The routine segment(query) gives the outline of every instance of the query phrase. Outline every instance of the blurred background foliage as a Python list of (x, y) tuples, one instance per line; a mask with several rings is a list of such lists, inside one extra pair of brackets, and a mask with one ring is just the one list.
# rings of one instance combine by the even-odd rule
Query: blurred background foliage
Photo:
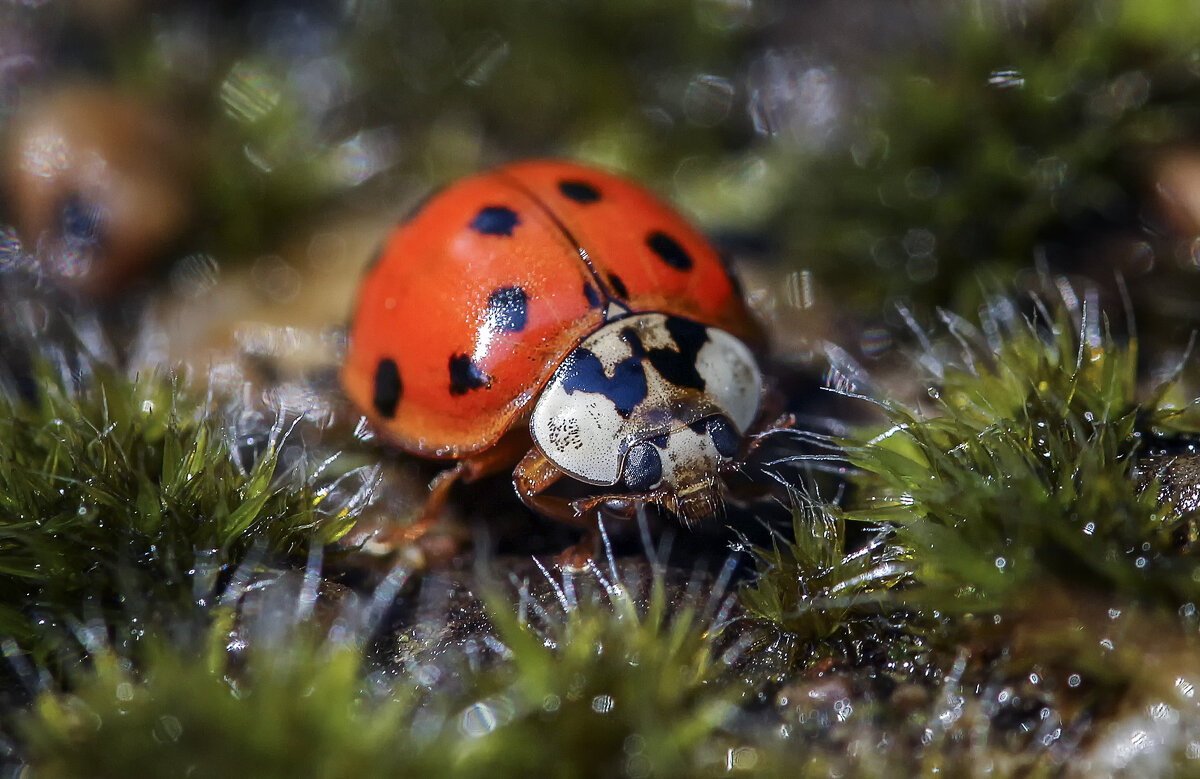
[(1184, 1), (1025, 2), (958, 5), (685, 0), (658, 3), (472, 2), (257, 3), (147, 7), (131, 0), (89, 8), (54, 2), (13, 9), (6, 114), (65, 80), (102, 81), (170, 115), (194, 154), (188, 165), (200, 198), (190, 246), (235, 263), (278, 244), (316, 213), (389, 211), (396, 217), (428, 191), (456, 176), (527, 155), (576, 157), (628, 171), (682, 205), (731, 250), (788, 270), (809, 272), (821, 304), (870, 319), (894, 317), (890, 304), (976, 306), (980, 274), (1008, 282), (1034, 266), (1089, 277), (1110, 292), (1114, 272), (1126, 277), (1150, 326), (1169, 308), (1173, 335), (1195, 323), (1192, 237), (1197, 224), (1184, 183), (1163, 167), (1193, 152), (1200, 73), (1192, 38), (1200, 12)]

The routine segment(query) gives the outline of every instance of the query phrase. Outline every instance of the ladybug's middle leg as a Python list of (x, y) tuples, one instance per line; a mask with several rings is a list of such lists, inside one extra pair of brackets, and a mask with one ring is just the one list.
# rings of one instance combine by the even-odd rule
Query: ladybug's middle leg
[(501, 439), (496, 445), (457, 461), (454, 465), (438, 473), (429, 483), (429, 494), (417, 519), (410, 524), (393, 530), (378, 541), (392, 548), (416, 542), (422, 538), (443, 518), (453, 486), (458, 482), (469, 483), (508, 470), (512, 464), (529, 445), (527, 435), (510, 434)]

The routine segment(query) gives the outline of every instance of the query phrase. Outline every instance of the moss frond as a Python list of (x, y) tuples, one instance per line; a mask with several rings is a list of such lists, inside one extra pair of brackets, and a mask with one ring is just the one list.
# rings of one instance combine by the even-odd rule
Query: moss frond
[(748, 547), (759, 568), (754, 580), (739, 591), (740, 602), (749, 611), (788, 634), (794, 655), (811, 664), (839, 651), (844, 655), (852, 642), (883, 638), (896, 632), (895, 605), (886, 595), (910, 576), (907, 551), (894, 543), (887, 529), (878, 527), (860, 548), (847, 552), (845, 520), (836, 506), (818, 504), (797, 494), (793, 496), (791, 537), (775, 536), (771, 548)]
[(247, 630), (248, 649), (236, 668), (225, 658), (222, 627), (214, 627), (209, 644), (217, 648), (210, 658), (157, 644), (138, 673), (107, 649), (95, 657), (94, 669), (72, 693), (44, 693), (23, 726), (38, 776), (126, 776), (149, 765), (191, 766), (197, 775), (314, 776), (578, 776), (582, 775), (691, 776), (722, 773), (729, 755), (741, 742), (725, 731), (746, 688), (724, 672), (730, 652), (710, 630), (711, 618), (692, 608), (674, 609), (658, 575), (645, 602), (637, 604), (623, 583), (596, 575), (555, 582), (559, 592), (543, 605), (525, 589), (517, 598), (494, 591), (486, 600), (499, 651), (496, 662), (475, 665), (459, 650), (433, 652), (402, 669), (371, 671), (362, 654), (371, 625), (355, 617), (356, 600), (351, 596), (324, 636), (310, 623), (259, 626), (285, 639), (263, 643), (264, 630)]
[(46, 694), (40, 697), (22, 728), (38, 777), (115, 777), (143, 773), (148, 769), (189, 771), (198, 776), (296, 777), (301, 776), (396, 776), (423, 770), (412, 737), (405, 737), (412, 722), (411, 696), (374, 693), (362, 674), (362, 655), (353, 643), (323, 642), (311, 633), (291, 636), (285, 651), (251, 651), (240, 678), (224, 675), (230, 670), (221, 664), (215, 673), (201, 656), (157, 644), (144, 658), (144, 673), (135, 673), (115, 654), (107, 651), (93, 657), (94, 669), (71, 694)]
[(34, 359), (30, 376), (37, 395), (30, 401), (5, 387), (0, 391), (0, 629), (40, 661), (49, 661), (59, 649), (70, 655), (78, 649), (81, 625), (96, 622), (118, 626), (119, 641), (136, 642), (149, 624), (165, 616), (194, 612), (209, 606), (229, 571), (253, 555), (281, 557), (332, 541), (348, 529), (369, 494), (375, 476), (369, 468), (336, 476), (331, 468), (314, 465), (299, 444), (292, 444), (283, 420), (233, 439), (224, 409), (173, 375), (156, 371), (131, 376), (104, 361), (84, 356), (74, 372), (49, 359)]
[(697, 607), (671, 602), (660, 574), (654, 574), (645, 604), (637, 604), (629, 588), (614, 576), (610, 581), (595, 571), (600, 590), (569, 579), (556, 584), (556, 600), (546, 607), (526, 598), (528, 620), (494, 603), (490, 609), (497, 634), (511, 652), (509, 661), (483, 688), (493, 690), (486, 701), (493, 711), (504, 713), (505, 723), (487, 736), (461, 746), (460, 759), (467, 775), (493, 771), (512, 776), (543, 772), (564, 777), (592, 765), (588, 772), (606, 775), (686, 776), (719, 765), (731, 736), (722, 732), (746, 690), (726, 673), (730, 653), (736, 655), (736, 648), (723, 649), (711, 615), (703, 615)]
[(911, 549), (916, 577), (923, 586), (954, 595), (962, 607), (1004, 603), (1046, 580), (1122, 593), (1175, 608), (1200, 596), (1194, 561), (1182, 553), (1177, 538), (1184, 519), (1132, 477), (1133, 458), (1147, 419), (1179, 418), (1165, 403), (1169, 387), (1160, 388), (1144, 405), (1137, 402), (1135, 345), (1118, 343), (1089, 312), (1064, 308), (1029, 319), (1017, 316), (1010, 303), (990, 307), (979, 329), (961, 319), (949, 317), (961, 348), (959, 358), (947, 363), (926, 352), (923, 362), (941, 374), (930, 391), (933, 410), (913, 410), (891, 400), (882, 404), (893, 426), (882, 434), (852, 442), (847, 457), (865, 472), (858, 480), (866, 497), (850, 517), (897, 523), (899, 541)]

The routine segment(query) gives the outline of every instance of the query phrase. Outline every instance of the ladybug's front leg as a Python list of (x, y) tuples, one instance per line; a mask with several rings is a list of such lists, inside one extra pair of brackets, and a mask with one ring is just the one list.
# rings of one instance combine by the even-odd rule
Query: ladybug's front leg
[(605, 494), (573, 499), (545, 494), (547, 490), (565, 476), (564, 472), (550, 461), (535, 447), (530, 450), (514, 470), (514, 488), (525, 505), (539, 514), (583, 528), (586, 534), (578, 543), (566, 549), (556, 557), (556, 561), (561, 567), (579, 570), (585, 568), (588, 561), (596, 557), (600, 548), (599, 522), (601, 507), (607, 507), (620, 518), (631, 519), (636, 515), (636, 504), (625, 495)]
[(530, 449), (517, 465), (513, 473), (514, 488), (518, 496), (527, 507), (541, 515), (572, 524), (587, 527), (587, 519), (581, 515), (573, 500), (562, 497), (543, 494), (566, 475), (535, 447)]

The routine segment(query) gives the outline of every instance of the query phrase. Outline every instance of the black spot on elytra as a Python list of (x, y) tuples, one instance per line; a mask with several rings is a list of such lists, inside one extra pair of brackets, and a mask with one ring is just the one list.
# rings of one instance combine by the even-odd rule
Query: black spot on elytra
[(483, 373), (480, 369), (467, 354), (460, 354), (449, 357), (449, 391), (452, 396), (457, 396), (465, 394), (470, 391), (476, 390), (490, 386), (490, 377)]
[(374, 378), (373, 407), (382, 416), (389, 419), (394, 417), (398, 403), (402, 394), (403, 386), (396, 362), (389, 358), (382, 358), (377, 365)]
[(566, 197), (578, 203), (587, 204), (595, 202), (600, 199), (600, 192), (593, 186), (585, 182), (577, 180), (563, 180), (558, 183), (558, 187), (561, 193)]
[(608, 278), (608, 283), (614, 294), (618, 297), (628, 299), (628, 290), (622, 279), (616, 273), (609, 273)]
[(654, 231), (647, 236), (646, 245), (667, 265), (678, 270), (685, 271), (690, 270), (693, 265), (693, 260), (687, 252), (675, 239), (660, 231)]
[(633, 447), (628, 453), (625, 465), (624, 478), (627, 487), (631, 490), (640, 491), (648, 490), (662, 478), (662, 464), (660, 455), (652, 444), (644, 442)]
[(515, 285), (496, 289), (489, 297), (486, 319), (495, 330), (506, 332), (520, 332), (526, 327), (528, 316), (528, 298), (522, 287)]
[(482, 234), (498, 236), (511, 236), (515, 227), (519, 224), (518, 214), (505, 206), (487, 206), (480, 210), (470, 224), (471, 228)]
[(594, 307), (598, 307), (601, 301), (598, 293), (595, 287), (589, 282), (585, 281), (583, 287), (583, 293), (588, 302), (589, 306)]

